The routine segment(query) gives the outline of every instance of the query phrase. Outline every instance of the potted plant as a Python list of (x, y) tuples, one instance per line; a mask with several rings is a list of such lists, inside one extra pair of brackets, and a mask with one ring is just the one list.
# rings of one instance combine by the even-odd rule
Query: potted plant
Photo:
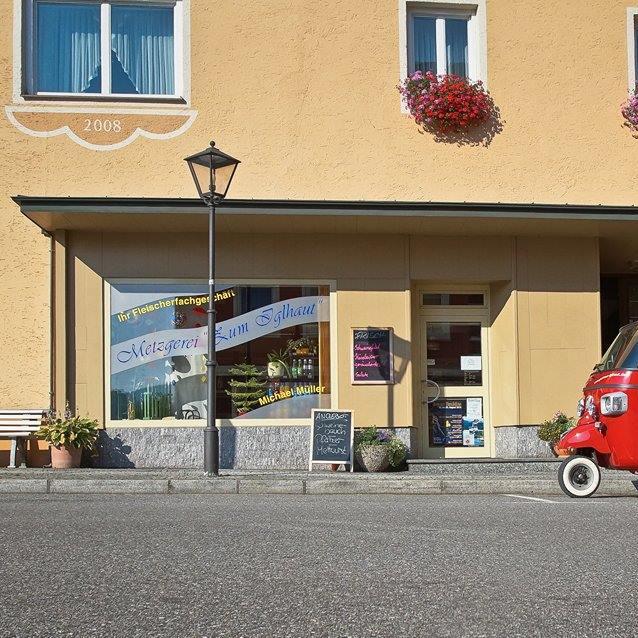
[(399, 467), (404, 461), (407, 455), (407, 450), (405, 445), (396, 435), (373, 426), (364, 429), (357, 434), (355, 446), (355, 459), (360, 467), (365, 471), (372, 472), (382, 472), (387, 470), (390, 466), (394, 468)]
[(417, 124), (442, 133), (459, 132), (473, 128), (497, 116), (498, 112), (490, 95), (481, 82), (474, 82), (459, 76), (448, 74), (438, 76), (431, 72), (416, 71), (410, 75), (397, 87), (403, 98), (407, 108)]
[(551, 451), (557, 456), (566, 456), (570, 453), (568, 449), (558, 448), (557, 445), (564, 433), (571, 429), (574, 425), (574, 418), (567, 417), (565, 413), (558, 411), (553, 415), (551, 419), (547, 420), (540, 425), (537, 432), (539, 439), (546, 442)]
[(232, 377), (229, 382), (230, 390), (226, 390), (226, 394), (230, 396), (238, 416), (242, 416), (251, 410), (255, 406), (259, 404), (259, 399), (264, 396), (264, 390), (267, 384), (263, 378), (265, 373), (254, 365), (246, 363), (241, 363), (230, 369), (230, 373)]
[(294, 340), (289, 340), (287, 347), (287, 352), (295, 355), (302, 356), (307, 355), (311, 353), (313, 347), (313, 343), (311, 339), (307, 337), (301, 337)]
[(56, 469), (65, 469), (79, 467), (83, 449), (92, 449), (98, 436), (98, 422), (93, 419), (73, 414), (67, 405), (64, 414), (60, 415), (53, 412), (49, 414), (36, 434), (39, 438), (49, 443), (51, 455), (51, 466)]
[(288, 351), (284, 349), (277, 351), (273, 351), (267, 355), (268, 364), (267, 367), (267, 373), (269, 378), (281, 378), (285, 376), (290, 377), (290, 370), (288, 364)]

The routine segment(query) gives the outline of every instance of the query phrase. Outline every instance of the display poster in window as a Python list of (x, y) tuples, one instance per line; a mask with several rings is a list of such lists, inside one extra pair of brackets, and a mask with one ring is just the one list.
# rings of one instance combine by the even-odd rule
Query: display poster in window
[(463, 439), (462, 433), (463, 429), (462, 423), (464, 407), (462, 401), (449, 399), (439, 399), (429, 405), (430, 446), (458, 446), (462, 445)]
[(393, 333), (393, 328), (380, 328), (366, 327), (366, 328), (352, 328), (352, 367), (351, 380), (352, 384), (394, 384)]
[(313, 409), (312, 414), (311, 439), (309, 468), (311, 471), (315, 463), (325, 463), (346, 464), (353, 472), (353, 451), (354, 431), (353, 412), (349, 410), (333, 410)]
[[(329, 290), (324, 286), (271, 286), (225, 284), (217, 286), (214, 299), (218, 319), (215, 335), (217, 370), (217, 417), (221, 419), (310, 418), (312, 409), (330, 406), (330, 361)], [(160, 420), (205, 419), (207, 411), (206, 386), (207, 319), (208, 297), (206, 284), (112, 283), (111, 287), (110, 350), (111, 420)]]
[(466, 399), (438, 399), (428, 406), (429, 438), (431, 447), (484, 447), (484, 421), (482, 413), (482, 398), (468, 398)]

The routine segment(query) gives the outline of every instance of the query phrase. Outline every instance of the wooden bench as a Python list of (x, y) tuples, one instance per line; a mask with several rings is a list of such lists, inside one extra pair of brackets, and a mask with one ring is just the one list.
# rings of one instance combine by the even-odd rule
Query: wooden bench
[(26, 451), (25, 440), (34, 435), (41, 425), (44, 417), (48, 412), (48, 410), (40, 409), (30, 409), (24, 410), (17, 409), (13, 410), (0, 410), (0, 439), (12, 439), (9, 468), (15, 468), (18, 452), (20, 455), (20, 467), (26, 467)]

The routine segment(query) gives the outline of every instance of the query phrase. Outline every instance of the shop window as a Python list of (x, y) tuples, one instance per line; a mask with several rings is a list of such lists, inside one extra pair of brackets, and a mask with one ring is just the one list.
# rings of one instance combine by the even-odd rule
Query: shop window
[[(217, 315), (216, 345), (217, 351), (217, 419), (291, 419), (310, 418), (312, 408), (330, 407), (330, 355), (329, 290), (327, 286), (309, 285), (218, 285), (215, 296)], [(207, 284), (113, 283), (110, 288), (110, 416), (112, 421), (206, 419)]]
[(31, 0), (26, 22), (28, 27), (26, 93), (36, 95), (86, 96), (107, 95), (115, 99), (127, 97), (179, 97), (181, 92), (182, 26), (183, 0), (161, 0), (151, 3), (85, 1), (81, 2), (67, 2), (56, 0)]

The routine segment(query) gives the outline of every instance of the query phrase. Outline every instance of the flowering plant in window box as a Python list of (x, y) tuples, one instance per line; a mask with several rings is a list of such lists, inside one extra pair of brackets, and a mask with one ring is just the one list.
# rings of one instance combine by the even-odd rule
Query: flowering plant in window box
[(397, 88), (403, 97), (406, 105), (416, 123), (426, 128), (433, 128), (443, 134), (462, 132), (476, 127), (498, 116), (498, 111), (489, 93), (484, 87), (481, 81), (474, 82), (456, 75), (444, 75), (438, 76), (431, 72), (416, 71), (408, 76)]
[(624, 124), (634, 132), (635, 136), (638, 136), (638, 88), (631, 92), (626, 102), (622, 105), (621, 110), (622, 115), (625, 121)]

